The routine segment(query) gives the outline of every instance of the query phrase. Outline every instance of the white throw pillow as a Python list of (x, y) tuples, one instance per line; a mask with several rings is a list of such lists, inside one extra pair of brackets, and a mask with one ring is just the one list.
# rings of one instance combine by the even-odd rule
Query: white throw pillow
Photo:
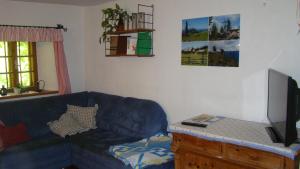
[(88, 129), (83, 128), (72, 116), (71, 114), (65, 113), (57, 120), (52, 122), (47, 123), (49, 126), (52, 132), (59, 135), (59, 136), (64, 137), (68, 135), (70, 136), (79, 133), (86, 131)]
[(71, 114), (74, 119), (81, 125), (81, 127), (88, 129), (95, 129), (97, 128), (96, 123), (96, 116), (98, 109), (98, 105), (95, 105), (95, 107), (83, 107), (71, 105), (67, 105), (67, 114)]

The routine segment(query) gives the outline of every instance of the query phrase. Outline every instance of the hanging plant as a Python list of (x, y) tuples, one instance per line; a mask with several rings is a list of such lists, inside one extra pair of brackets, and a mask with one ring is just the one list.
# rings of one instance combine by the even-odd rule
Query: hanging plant
[(103, 32), (101, 37), (100, 38), (100, 44), (106, 40), (107, 36), (107, 34), (111, 32), (120, 31), (124, 30), (124, 19), (126, 18), (131, 19), (131, 18), (126, 10), (122, 9), (118, 4), (115, 4), (115, 8), (107, 8), (102, 10), (103, 15), (103, 19), (101, 25), (103, 29)]

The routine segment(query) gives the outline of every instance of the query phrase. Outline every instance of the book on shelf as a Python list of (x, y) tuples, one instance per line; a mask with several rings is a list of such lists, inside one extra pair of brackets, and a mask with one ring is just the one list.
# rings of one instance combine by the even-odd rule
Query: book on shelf
[(131, 26), (130, 28), (130, 18), (126, 16), (126, 17), (123, 18), (124, 22), (124, 30), (130, 30)]
[(116, 36), (111, 36), (110, 39), (110, 44), (109, 42), (110, 46), (109, 47), (110, 55), (116, 55), (117, 54), (118, 42), (118, 37)]
[(141, 12), (137, 13), (137, 29), (144, 29), (145, 27), (145, 12)]
[(140, 32), (139, 34), (138, 32), (138, 37), (136, 50), (136, 54), (139, 55), (151, 55), (152, 53), (152, 37), (150, 32)]
[(132, 19), (131, 17), (132, 21), (132, 24), (131, 29), (133, 30), (137, 29), (137, 15), (139, 14), (135, 13), (132, 13)]
[(127, 51), (127, 40), (128, 36), (111, 36), (110, 38), (109, 47), (109, 51), (110, 51), (109, 55), (126, 55)]
[(138, 38), (128, 38), (127, 41), (127, 55), (135, 55), (136, 53), (137, 39)]
[(127, 40), (128, 36), (118, 36), (118, 44), (117, 51), (117, 55), (126, 55), (127, 51)]

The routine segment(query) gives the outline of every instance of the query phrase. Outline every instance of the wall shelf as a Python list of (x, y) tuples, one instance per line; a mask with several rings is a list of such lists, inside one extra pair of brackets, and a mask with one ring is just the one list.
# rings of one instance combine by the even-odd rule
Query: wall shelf
[(153, 57), (156, 55), (131, 55), (125, 54), (127, 55), (120, 54), (118, 55), (106, 55), (106, 57)]
[(135, 29), (133, 30), (129, 30), (119, 31), (113, 32), (109, 32), (108, 35), (116, 35), (129, 34), (133, 33), (146, 32), (153, 32), (156, 30), (152, 29)]
[(154, 10), (154, 5), (148, 5), (138, 4), (138, 12), (130, 14), (132, 18), (136, 18), (131, 20), (127, 19), (124, 23), (124, 30), (119, 30), (112, 32), (107, 33), (107, 39), (104, 41), (105, 45), (105, 56), (108, 57), (154, 57), (153, 50), (153, 33), (155, 30), (153, 24), (154, 16), (153, 18)]

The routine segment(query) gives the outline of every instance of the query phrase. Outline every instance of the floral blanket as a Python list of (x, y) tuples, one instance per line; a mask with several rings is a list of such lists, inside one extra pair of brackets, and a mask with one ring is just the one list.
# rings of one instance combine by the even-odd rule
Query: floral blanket
[(134, 169), (141, 169), (148, 166), (155, 165), (159, 165), (170, 161), (174, 159), (174, 155), (171, 151), (170, 149), (171, 141), (171, 136), (165, 136), (161, 134), (157, 134), (157, 135), (150, 137), (151, 138), (141, 140), (137, 142), (132, 143), (128, 143), (120, 145), (111, 146), (109, 149), (110, 154), (111, 154), (116, 158), (122, 161), (124, 164), (129, 165)]

